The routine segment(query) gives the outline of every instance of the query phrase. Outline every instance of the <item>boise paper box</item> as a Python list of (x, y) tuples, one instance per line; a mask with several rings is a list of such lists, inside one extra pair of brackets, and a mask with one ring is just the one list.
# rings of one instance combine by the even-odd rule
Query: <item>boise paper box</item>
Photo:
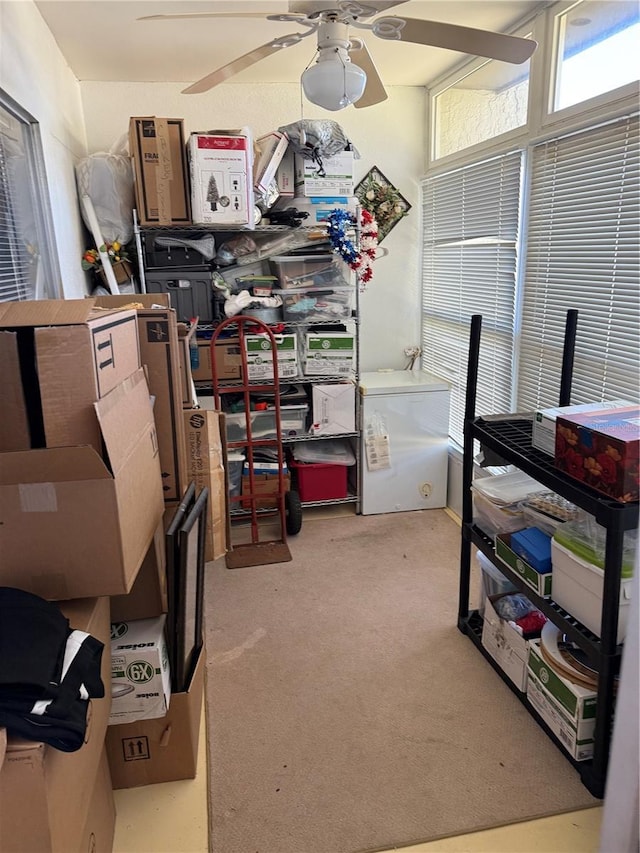
[(172, 694), (169, 710), (163, 717), (126, 724), (109, 726), (106, 735), (106, 746), (111, 772), (113, 788), (120, 789), (178, 780), (195, 778), (197, 769), (200, 723), (202, 711), (205, 661), (202, 649), (187, 691)]
[(353, 151), (343, 151), (332, 156), (322, 158), (322, 169), (315, 160), (306, 159), (296, 154), (294, 159), (295, 169), (295, 187), (296, 195), (316, 197), (353, 196), (354, 190), (353, 168), (354, 160)]
[[(106, 806), (110, 808), (109, 795), (103, 780), (96, 782), (101, 762), (111, 702), (111, 673), (109, 649), (109, 601), (106, 597), (59, 601), (59, 608), (69, 620), (71, 627), (88, 633), (104, 644), (101, 665), (101, 676), (105, 689), (105, 698), (90, 700), (84, 746), (74, 752), (64, 752), (44, 743), (9, 737), (3, 762), (0, 757), (0, 850), (18, 853), (66, 853), (85, 850), (83, 830), (94, 811), (94, 794), (98, 785)], [(107, 845), (97, 849), (110, 850)]]
[(192, 198), (192, 213), (194, 222), (204, 224), (254, 225), (254, 213), (252, 177), (252, 141), (248, 128), (246, 133), (242, 132), (238, 135), (228, 134), (223, 131), (208, 133), (191, 133), (188, 145)]
[(162, 490), (156, 432), (148, 389), (143, 370), (139, 370), (94, 404), (106, 451), (105, 458), (90, 446), (73, 446), (0, 454), (0, 551), (0, 584), (20, 588), (52, 600), (123, 594), (130, 591), (163, 513)]
[(136, 205), (138, 220), (141, 225), (156, 225), (189, 224), (191, 219), (186, 152), (182, 119), (150, 117), (131, 117), (129, 125), (129, 149), (133, 168)]
[(577, 480), (605, 495), (621, 502), (636, 502), (639, 497), (640, 417), (640, 406), (632, 405), (627, 407), (604, 411), (563, 416), (558, 416), (556, 425), (555, 466)]
[[(164, 502), (179, 500), (186, 486), (186, 459), (184, 449), (184, 432), (182, 418), (182, 387), (180, 349), (176, 312), (169, 307), (169, 297), (165, 294), (136, 294), (134, 300), (143, 306), (136, 309), (141, 361), (145, 368), (150, 392), (154, 399), (153, 411), (157, 435)], [(110, 308), (131, 301), (131, 297), (121, 296), (101, 297), (95, 300), (98, 306)]]
[(307, 332), (304, 337), (303, 360), (303, 375), (351, 376), (353, 365), (355, 340), (354, 335), (348, 333), (334, 332), (317, 333)]
[(312, 431), (314, 435), (328, 435), (355, 432), (355, 387), (353, 383), (338, 383), (331, 385), (314, 385), (312, 389), (312, 402), (313, 410)]
[(155, 618), (124, 622), (111, 623), (111, 672), (112, 700), (109, 724), (127, 723), (164, 716), (169, 706), (171, 694), (168, 652), (164, 633), (166, 616), (163, 614)]
[(209, 497), (207, 507), (205, 550), (205, 561), (214, 560), (226, 553), (226, 490), (219, 416), (217, 412), (204, 409), (195, 409), (183, 411), (186, 440), (186, 448), (189, 479), (195, 482), (197, 494), (206, 486), (209, 490)]
[[(271, 339), (265, 335), (245, 335), (245, 342), (247, 361), (247, 372), (249, 380), (255, 380), (264, 379), (272, 382), (274, 374), (272, 347)], [(277, 373), (279, 378), (296, 378), (299, 374), (299, 365), (297, 339), (296, 334), (274, 334), (277, 354)]]
[(514, 628), (505, 620), (500, 618), (493, 606), (494, 602), (502, 596), (498, 595), (485, 599), (484, 607), (482, 639), (482, 645), (514, 684), (522, 692), (526, 692), (528, 653), (529, 642)]
[(562, 677), (548, 666), (543, 659), (539, 640), (532, 640), (529, 644), (527, 698), (572, 757), (578, 760), (585, 760), (592, 757), (596, 715), (597, 693), (574, 683)]
[[(93, 405), (141, 366), (135, 310), (99, 311), (95, 299), (74, 300), (44, 300), (0, 303), (0, 328), (9, 329), (16, 337), (17, 350), (20, 354), (20, 373), (13, 371), (9, 362), (8, 384), (22, 383), (22, 389), (14, 388), (13, 395), (24, 400), (26, 418), (29, 424), (30, 438), (22, 447), (58, 447), (82, 444), (92, 445), (97, 451), (101, 451), (101, 434)], [(16, 416), (16, 403), (3, 410), (11, 422)]]

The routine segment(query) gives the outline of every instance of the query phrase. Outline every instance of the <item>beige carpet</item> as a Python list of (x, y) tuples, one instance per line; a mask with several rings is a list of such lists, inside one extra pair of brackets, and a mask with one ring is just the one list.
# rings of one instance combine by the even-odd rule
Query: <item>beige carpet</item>
[(346, 853), (392, 847), (597, 804), (571, 765), (545, 735), (472, 644), (456, 627), (459, 541), (460, 529), (442, 510), (304, 521), (300, 535), (289, 538), (292, 562), (229, 571), (221, 559), (208, 566), (206, 602), (207, 692), (210, 781), (210, 850), (214, 853)]

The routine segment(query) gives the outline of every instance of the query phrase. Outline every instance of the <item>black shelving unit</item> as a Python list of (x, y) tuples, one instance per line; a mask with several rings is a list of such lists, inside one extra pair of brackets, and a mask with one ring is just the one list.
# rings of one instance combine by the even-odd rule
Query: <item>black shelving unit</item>
[[(469, 600), (472, 546), (477, 548), (560, 629), (587, 654), (599, 672), (593, 759), (586, 761), (576, 761), (563, 749), (563, 753), (578, 771), (584, 784), (594, 796), (602, 798), (604, 794), (614, 716), (615, 678), (619, 671), (622, 647), (617, 644), (620, 584), (624, 532), (638, 527), (638, 503), (624, 504), (608, 498), (573, 479), (554, 467), (552, 458), (532, 447), (532, 418), (511, 414), (476, 417), (475, 409), (482, 317), (474, 314), (471, 321), (464, 427), (462, 529), (459, 596), (458, 629), (467, 635), (554, 742), (562, 749), (561, 742), (546, 725), (524, 695), (519, 692), (482, 645), (482, 615), (469, 609)], [(593, 515), (606, 531), (605, 566), (600, 638), (596, 636), (569, 613), (550, 600), (541, 597), (514, 572), (496, 557), (492, 540), (473, 524), (472, 484), (475, 442), (494, 452), (507, 463), (515, 466), (542, 484)], [(564, 343), (559, 405), (569, 405), (577, 324), (577, 310), (567, 312)]]

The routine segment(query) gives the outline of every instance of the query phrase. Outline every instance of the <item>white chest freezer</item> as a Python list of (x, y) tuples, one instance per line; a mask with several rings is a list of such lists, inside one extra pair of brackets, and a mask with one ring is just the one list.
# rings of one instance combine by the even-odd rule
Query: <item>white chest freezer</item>
[(447, 499), (448, 441), (450, 388), (447, 382), (423, 371), (399, 371), (387, 372), (366, 372), (361, 375), (359, 386), (361, 398), (361, 441), (360, 490), (362, 515), (444, 507)]

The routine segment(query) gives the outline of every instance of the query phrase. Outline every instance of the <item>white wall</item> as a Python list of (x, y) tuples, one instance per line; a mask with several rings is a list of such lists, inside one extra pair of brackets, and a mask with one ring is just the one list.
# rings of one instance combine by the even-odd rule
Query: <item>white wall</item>
[[(375, 262), (373, 279), (361, 296), (362, 319), (361, 332), (361, 366), (363, 370), (374, 370), (380, 367), (403, 368), (405, 363), (404, 346), (418, 344), (420, 339), (419, 221), (419, 179), (424, 172), (425, 90), (418, 87), (392, 87), (387, 102), (362, 110), (351, 108), (333, 114), (304, 102), (304, 118), (329, 118), (338, 122), (362, 156), (356, 163), (356, 183), (374, 164), (395, 184), (412, 206), (409, 216), (400, 221), (383, 242), (391, 254)], [(82, 82), (81, 89), (86, 122), (89, 153), (109, 149), (128, 129), (129, 116), (152, 115), (185, 119), (185, 133), (221, 128), (235, 128), (248, 124), (256, 137), (300, 119), (300, 90), (298, 84), (224, 84), (203, 95), (187, 96), (179, 94), (185, 84)]]
[(80, 259), (85, 247), (76, 193), (74, 164), (87, 153), (85, 129), (79, 84), (67, 65), (35, 5), (29, 0), (21, 2), (0, 2), (0, 87), (38, 122), (42, 141), (56, 243), (58, 249), (62, 291), (66, 298), (83, 297), (86, 291), (86, 274), (81, 270)]

